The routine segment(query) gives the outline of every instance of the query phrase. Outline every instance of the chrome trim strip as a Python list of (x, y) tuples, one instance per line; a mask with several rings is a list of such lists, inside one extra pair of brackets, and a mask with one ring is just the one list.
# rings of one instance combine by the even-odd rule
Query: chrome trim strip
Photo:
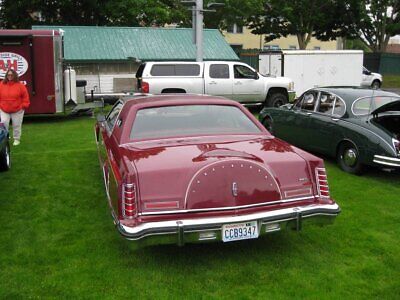
[(285, 198), (295, 197), (308, 195), (312, 194), (312, 190), (311, 187), (309, 188), (302, 188), (294, 190), (285, 191), (284, 194), (285, 194)]
[(385, 157), (387, 156), (374, 155), (374, 157), (373, 162), (379, 164), (387, 166), (396, 167), (400, 167), (400, 160), (399, 158)]
[(109, 189), (108, 185), (109, 181), (109, 172), (107, 178), (106, 177), (105, 168), (105, 164), (102, 168), (103, 178), (104, 183), (107, 197), (110, 203), (111, 203), (111, 198), (109, 193)]
[(386, 160), (397, 162), (399, 162), (400, 164), (400, 158), (396, 158), (384, 156), (378, 155), (374, 155), (374, 158)]
[(243, 106), (248, 107), (256, 106), (260, 106), (264, 103), (262, 102), (256, 102), (252, 103), (241, 103)]
[(263, 169), (269, 174), (276, 185), (277, 186), (280, 197), (281, 200), (283, 198), (282, 193), (278, 183), (277, 182), (271, 171), (266, 168), (265, 166), (260, 163), (252, 161), (247, 161), (249, 160), (230, 158), (232, 159), (226, 159), (217, 161), (210, 164), (208, 164), (199, 169), (192, 177), (187, 187), (186, 194), (185, 192), (184, 206), (186, 209), (187, 205), (187, 200), (189, 192), (189, 189), (197, 175), (203, 171), (205, 169), (216, 164), (220, 164), (225, 162), (236, 161), (234, 162), (240, 161), (238, 162), (243, 161), (247, 163), (253, 163), (257, 165), (261, 168)]
[[(106, 131), (109, 137), (112, 133), (116, 125), (117, 121), (118, 120), (121, 113), (124, 107), (124, 102), (119, 99), (113, 106), (109, 113), (105, 116)], [(107, 119), (110, 114), (118, 105), (121, 105), (121, 107), (120, 111), (119, 111), (112, 128), (110, 128), (108, 123), (108, 119)]]
[(382, 161), (374, 160), (373, 161), (373, 162), (379, 164), (389, 166), (396, 167), (400, 167), (400, 164), (395, 164)]
[(177, 234), (185, 227), (192, 227), (187, 230), (196, 231), (196, 226), (200, 230), (204, 229), (204, 226), (214, 226), (216, 230), (220, 229), (223, 224), (227, 224), (260, 220), (262, 223), (272, 221), (264, 219), (276, 219), (273, 221), (280, 222), (287, 220), (291, 220), (300, 214), (305, 218), (317, 215), (322, 215), (335, 216), (339, 214), (340, 210), (339, 206), (335, 203), (332, 204), (317, 204), (299, 207), (276, 210), (245, 215), (241, 216), (221, 217), (204, 218), (196, 219), (177, 220), (154, 222), (144, 223), (135, 227), (129, 227), (119, 223), (118, 226), (121, 233), (127, 236), (127, 238), (137, 240), (150, 235), (169, 234)]
[[(332, 118), (336, 117), (340, 119), (346, 114), (347, 110), (347, 105), (345, 101), (339, 96), (333, 93), (332, 94), (336, 96), (334, 104), (334, 108), (333, 108), (331, 116)], [(334, 113), (336, 106), (336, 102), (338, 98), (340, 102), (341, 101), (344, 105), (344, 113), (341, 115), (335, 115)]]
[(105, 170), (105, 166), (102, 167), (103, 178), (105, 186), (106, 195), (107, 197), (107, 201), (110, 208), (112, 217), (115, 224), (119, 223), (118, 222), (118, 219), (115, 213), (114, 209), (112, 205), (112, 202), (111, 197), (109, 193), (109, 189), (108, 185), (109, 181), (109, 172), (106, 180)]
[(229, 210), (240, 209), (256, 207), (265, 205), (269, 205), (285, 203), (293, 202), (298, 201), (315, 200), (316, 196), (307, 196), (309, 197), (304, 197), (274, 201), (247, 205), (228, 207), (212, 208), (194, 209), (176, 210), (172, 211), (154, 212), (143, 212), (138, 214), (139, 216), (154, 215), (173, 214), (184, 213), (205, 212), (221, 211), (225, 210)]
[[(375, 96), (364, 96), (360, 97), (354, 100), (352, 104), (350, 109), (351, 109), (352, 114), (355, 116), (368, 116), (370, 113), (370, 108), (372, 100), (372, 98)], [(370, 98), (371, 100), (370, 99), (370, 104), (368, 109), (368, 113), (366, 114), (356, 114), (354, 111), (354, 105), (361, 100), (366, 99), (366, 98)]]

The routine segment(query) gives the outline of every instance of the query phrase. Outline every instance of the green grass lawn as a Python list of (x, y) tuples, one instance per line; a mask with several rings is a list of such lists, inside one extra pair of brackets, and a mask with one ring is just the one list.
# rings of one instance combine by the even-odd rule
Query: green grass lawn
[(400, 89), (400, 75), (384, 75), (383, 77), (383, 81), (382, 88), (396, 88)]
[(400, 294), (400, 175), (374, 170), (361, 177), (342, 173), (333, 162), (327, 162), (331, 193), (343, 210), (334, 225), (325, 227), (305, 226), (302, 232), (284, 231), (255, 240), (224, 244), (188, 245), (184, 247), (162, 246), (137, 249), (119, 235), (113, 226), (103, 186), (93, 134), (94, 118), (52, 118), (28, 120), (24, 124), (21, 146), (12, 148), (12, 170), (0, 174), (0, 299), (36, 298), (49, 297), (53, 298), (186, 299), (220, 298), (229, 299), (300, 299), (398, 299)]

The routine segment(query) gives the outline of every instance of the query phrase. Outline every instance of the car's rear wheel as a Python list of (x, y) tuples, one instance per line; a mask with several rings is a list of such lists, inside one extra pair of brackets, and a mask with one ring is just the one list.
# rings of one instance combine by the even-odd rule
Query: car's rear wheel
[(269, 96), (266, 103), (268, 107), (278, 107), (287, 103), (288, 103), (288, 99), (286, 95), (277, 91)]
[(10, 169), (11, 165), (11, 160), (9, 143), (7, 142), (6, 146), (0, 153), (0, 171), (6, 171)]
[(361, 174), (363, 171), (363, 166), (360, 160), (360, 155), (358, 150), (356, 146), (352, 143), (348, 142), (343, 142), (339, 147), (337, 155), (337, 160), (340, 167), (343, 171), (353, 174)]
[(273, 122), (271, 118), (270, 117), (266, 117), (263, 121), (262, 123), (267, 130), (272, 134), (273, 134)]
[(381, 86), (381, 82), (378, 80), (374, 80), (371, 85), (371, 88), (375, 89), (379, 89)]

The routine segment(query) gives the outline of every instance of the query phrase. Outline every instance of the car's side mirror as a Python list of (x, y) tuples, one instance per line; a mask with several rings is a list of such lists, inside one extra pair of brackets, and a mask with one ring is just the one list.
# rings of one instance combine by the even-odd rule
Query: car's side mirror
[(371, 72), (366, 70), (367, 71), (363, 71), (364, 75), (371, 75)]
[(256, 80), (260, 78), (259, 77), (257, 73), (254, 73), (252, 79)]

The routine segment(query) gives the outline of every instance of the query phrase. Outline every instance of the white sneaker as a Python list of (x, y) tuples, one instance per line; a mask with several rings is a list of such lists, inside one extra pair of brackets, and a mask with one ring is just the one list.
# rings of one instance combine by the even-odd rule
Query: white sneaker
[(14, 140), (13, 145), (14, 146), (18, 146), (20, 143), (20, 141), (18, 140)]

